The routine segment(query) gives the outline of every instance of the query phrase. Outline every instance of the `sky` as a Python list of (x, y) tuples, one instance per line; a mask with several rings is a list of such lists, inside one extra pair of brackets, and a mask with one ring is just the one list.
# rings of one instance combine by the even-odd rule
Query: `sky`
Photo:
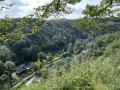
[[(33, 8), (35, 8), (41, 5), (43, 5), (47, 3), (49, 3), (54, 0), (5, 0), (4, 2), (0, 2), (0, 7), (5, 6), (7, 4), (9, 4), (13, 2), (16, 2), (16, 4), (9, 9), (5, 9), (1, 11), (0, 12), (0, 18), (3, 18), (6, 14), (11, 16), (12, 17), (19, 18), (17, 17), (22, 17), (26, 15), (31, 14), (33, 12)], [(60, 18), (72, 19), (76, 19), (80, 17), (83, 17), (82, 12), (85, 8), (86, 5), (89, 4), (95, 5), (99, 3), (101, 0), (81, 0), (83, 1), (79, 3), (73, 6), (74, 5), (70, 5), (71, 7), (75, 9), (75, 10), (72, 14), (68, 15), (66, 15), (63, 17)]]

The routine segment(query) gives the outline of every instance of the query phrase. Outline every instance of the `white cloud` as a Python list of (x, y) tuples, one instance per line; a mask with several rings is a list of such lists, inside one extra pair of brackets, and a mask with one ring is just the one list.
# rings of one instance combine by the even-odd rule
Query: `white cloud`
[(98, 3), (102, 0), (82, 0), (81, 2), (76, 4), (77, 5), (68, 5), (71, 7), (75, 9), (75, 10), (72, 14), (65, 16), (65, 18), (72, 19), (78, 19), (79, 17), (83, 17), (84, 15), (83, 16), (82, 12), (85, 8), (87, 4), (94, 5), (100, 4)]
[(98, 3), (102, 0), (82, 0), (81, 2), (76, 4), (77, 5), (70, 5), (71, 7), (76, 9), (77, 8), (85, 9), (85, 7), (87, 4), (94, 5), (100, 4)]
[(25, 6), (20, 6), (19, 9), (21, 10), (25, 10), (21, 13), (24, 13), (20, 16), (24, 16), (31, 13), (33, 10), (33, 8), (35, 8), (41, 5), (45, 5), (45, 4), (50, 2), (51, 1), (53, 0), (33, 0), (35, 1), (31, 0), (22, 0), (20, 1), (24, 3), (22, 4), (28, 4)]
[(51, 1), (53, 0), (33, 0), (35, 1), (31, 0), (20, 0), (25, 4), (29, 4), (26, 6), (20, 6), (20, 9), (24, 10), (22, 9), (27, 10), (33, 10), (33, 8), (35, 8), (41, 5), (43, 5), (50, 2)]
[[(0, 17), (4, 17), (5, 14), (8, 14), (14, 17), (22, 17), (33, 12), (33, 8), (35, 8), (41, 5), (43, 5), (52, 1), (54, 0), (6, 0), (5, 2), (1, 3), (0, 2), (0, 6), (3, 5), (8, 4), (12, 2), (16, 2), (16, 6), (15, 4), (11, 9), (2, 11), (0, 13), (1, 14)], [(85, 9), (86, 4), (93, 4), (93, 5), (97, 4), (102, 0), (81, 0), (83, 1), (75, 5), (68, 5), (75, 9), (75, 10), (72, 14), (64, 16), (64, 18), (73, 19), (80, 18), (78, 17), (84, 16), (82, 14), (82, 10)]]

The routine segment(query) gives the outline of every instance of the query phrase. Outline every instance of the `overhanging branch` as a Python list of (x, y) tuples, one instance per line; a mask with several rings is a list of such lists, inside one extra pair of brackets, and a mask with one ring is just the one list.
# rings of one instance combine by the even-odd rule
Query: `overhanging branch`
[(105, 10), (114, 3), (112, 2), (114, 1), (110, 0), (110, 2), (105, 8), (100, 10), (95, 14), (91, 17), (93, 17), (96, 16)]

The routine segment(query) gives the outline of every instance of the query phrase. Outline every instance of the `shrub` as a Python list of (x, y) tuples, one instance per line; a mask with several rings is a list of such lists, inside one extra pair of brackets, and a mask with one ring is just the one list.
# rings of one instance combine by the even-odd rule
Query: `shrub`
[(86, 75), (82, 75), (84, 76), (72, 77), (65, 79), (63, 84), (53, 89), (58, 90), (94, 90), (94, 88), (90, 81), (89, 82), (89, 77)]
[(47, 78), (48, 73), (48, 69), (45, 67), (43, 67), (40, 71), (41, 74), (43, 78)]

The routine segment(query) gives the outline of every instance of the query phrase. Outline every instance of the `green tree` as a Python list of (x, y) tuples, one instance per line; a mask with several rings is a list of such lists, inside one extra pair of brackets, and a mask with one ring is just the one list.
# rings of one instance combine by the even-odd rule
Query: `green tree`
[[(28, 15), (24, 17), (23, 18), (23, 19), (16, 24), (17, 26), (17, 28), (16, 29), (11, 31), (12, 30), (8, 30), (14, 26), (10, 21), (14, 21), (14, 19), (9, 17), (10, 16), (5, 16), (5, 19), (2, 20), (0, 24), (1, 25), (0, 30), (1, 35), (0, 40), (4, 41), (8, 41), (12, 42), (13, 41), (17, 41), (26, 36), (26, 35), (30, 35), (40, 30), (42, 26), (45, 26), (46, 25), (45, 21), (51, 16), (59, 17), (60, 16), (64, 14), (69, 14), (73, 12), (73, 9), (67, 6), (69, 5), (66, 4), (74, 4), (81, 1), (82, 0), (63, 0), (65, 1), (61, 0), (54, 0), (50, 3), (45, 4), (47, 5), (40, 6), (36, 8), (34, 8), (34, 13)], [(32, 29), (30, 33), (24, 34), (23, 31), (24, 30), (29, 26), (31, 26), (26, 22), (30, 19), (35, 17), (35, 18), (39, 18), (40, 19), (35, 22), (33, 22), (31, 23)], [(11, 6), (10, 7), (14, 5), (15, 4), (12, 4), (7, 7)], [(2, 27), (3, 26), (5, 27)]]
[(8, 60), (12, 60), (12, 57), (14, 56), (14, 52), (13, 54), (12, 51), (10, 49), (5, 46), (0, 46), (0, 59), (4, 62)]
[(37, 56), (38, 56), (38, 60), (39, 58), (42, 62), (43, 59), (46, 59), (46, 54), (43, 52), (39, 52)]
[(73, 50), (75, 52), (80, 52), (82, 49), (83, 43), (82, 45), (82, 40), (81, 39), (77, 39), (75, 42), (75, 44)]
[(67, 51), (68, 53), (72, 53), (73, 52), (73, 48), (72, 43), (69, 43), (68, 48), (67, 46)]
[(9, 77), (12, 77), (12, 73), (15, 68), (15, 66), (14, 62), (10, 61), (6, 61), (4, 65), (5, 68), (8, 72)]
[[(17, 28), (14, 30), (12, 31), (8, 30), (14, 26), (10, 21), (14, 21), (14, 19), (13, 18), (9, 18), (9, 16), (5, 16), (5, 19), (2, 19), (0, 25), (0, 40), (5, 41), (15, 41), (19, 40), (24, 37), (28, 35), (30, 35), (42, 29), (41, 28), (41, 27), (46, 25), (46, 20), (52, 16), (59, 17), (62, 15), (67, 14), (69, 14), (73, 12), (75, 10), (68, 6), (68, 4), (75, 5), (75, 4), (80, 2), (82, 0), (53, 0), (52, 2), (45, 4), (47, 5), (40, 6), (36, 8), (34, 8), (34, 13), (28, 15), (24, 17), (17, 23)], [(118, 0), (103, 0), (97, 5), (87, 5), (85, 10), (82, 12), (85, 16), (75, 23), (75, 27), (80, 29), (81, 30), (85, 30), (87, 29), (92, 31), (93, 33), (107, 30), (111, 30), (112, 29), (111, 24), (107, 21), (116, 22), (120, 22), (120, 8), (118, 6), (120, 5), (120, 1)], [(28, 22), (30, 18), (39, 18), (36, 22), (32, 22), (31, 25), (32, 29), (30, 33), (24, 34), (23, 31), (24, 30), (29, 26), (31, 26), (26, 22)], [(15, 4), (13, 4), (9, 6), (13, 6)], [(5, 0), (0, 0), (3, 1)], [(116, 24), (115, 22), (114, 24)]]
[(41, 77), (46, 78), (48, 73), (48, 70), (46, 66), (45, 66), (47, 63), (46, 59), (45, 61), (44, 59), (42, 63), (39, 58), (36, 62), (33, 62), (33, 66), (34, 64), (37, 70), (37, 74), (43, 76)]
[(42, 69), (42, 63), (39, 58), (36, 62), (32, 62), (34, 63), (32, 64), (36, 66), (36, 70), (37, 68), (39, 70), (41, 67)]
[(23, 55), (22, 56), (24, 60), (29, 61), (36, 61), (37, 59), (37, 55), (40, 50), (41, 52), (41, 48), (37, 45), (31, 45), (30, 48), (23, 48), (22, 53)]
[(9, 81), (10, 85), (8, 85), (8, 90), (9, 90), (9, 89), (12, 85), (12, 73), (15, 68), (15, 66), (14, 62), (10, 61), (6, 61), (4, 65), (4, 66), (6, 70), (6, 74), (7, 74), (9, 78), (8, 79), (8, 83)]
[(7, 83), (9, 78), (6, 74), (2, 74), (4, 75), (1, 75), (0, 80), (0, 90), (6, 90), (10, 88), (8, 87), (7, 87), (6, 83)]
[(4, 68), (4, 64), (0, 59), (0, 76), (3, 74), (5, 69)]
[[(86, 7), (86, 8), (87, 9), (83, 10), (82, 14), (86, 15), (85, 16), (75, 23), (75, 27), (79, 28), (81, 30), (89, 30), (93, 33), (95, 33), (103, 31), (112, 30), (112, 26), (115, 25), (120, 25), (119, 23), (120, 21), (120, 9), (119, 4), (120, 6), (120, 1), (118, 0), (103, 0), (97, 5), (91, 5), (87, 4)], [(113, 22), (115, 23), (110, 23)]]

